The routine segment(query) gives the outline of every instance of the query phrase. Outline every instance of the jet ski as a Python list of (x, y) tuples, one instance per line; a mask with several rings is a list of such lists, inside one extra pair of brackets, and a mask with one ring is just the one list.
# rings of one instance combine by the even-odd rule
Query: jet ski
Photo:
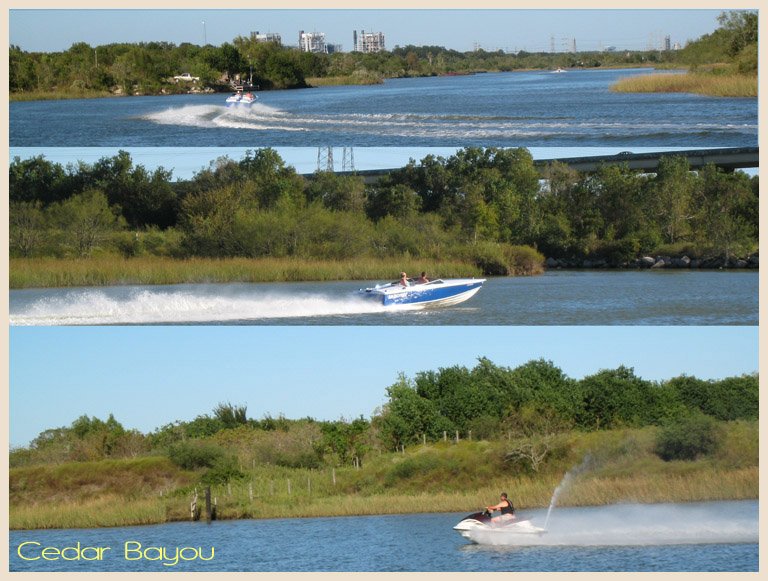
[(491, 519), (491, 514), (487, 511), (470, 514), (463, 519), (453, 528), (463, 537), (473, 542), (478, 542), (476, 537), (472, 537), (478, 533), (483, 533), (483, 536), (487, 533), (503, 535), (514, 534), (533, 535), (541, 535), (547, 531), (543, 528), (534, 526), (529, 519), (521, 518), (517, 518), (505, 519), (494, 523)]
[(230, 106), (234, 104), (244, 104), (248, 105), (254, 102), (258, 97), (254, 95), (251, 92), (243, 93), (239, 91), (226, 98), (225, 102)]

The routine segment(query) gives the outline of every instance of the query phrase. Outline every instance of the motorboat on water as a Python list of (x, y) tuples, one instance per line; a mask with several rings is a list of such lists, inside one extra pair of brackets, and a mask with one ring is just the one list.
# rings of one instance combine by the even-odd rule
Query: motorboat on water
[(370, 288), (358, 289), (357, 294), (366, 298), (379, 301), (385, 306), (395, 305), (443, 306), (456, 304), (466, 301), (478, 292), (487, 279), (437, 279), (424, 283), (416, 283), (414, 279), (408, 279), (409, 286), (404, 286), (398, 282), (380, 284)]
[(491, 514), (487, 511), (472, 513), (460, 521), (457, 525), (453, 527), (463, 537), (473, 542), (479, 542), (480, 538), (484, 537), (488, 534), (499, 535), (541, 535), (547, 531), (543, 528), (537, 527), (532, 524), (530, 520), (523, 518), (513, 518), (504, 520), (494, 523), (491, 519)]
[(246, 92), (248, 93), (237, 92), (227, 97), (226, 101), (227, 105), (237, 104), (239, 103), (246, 104), (250, 104), (254, 102), (258, 97), (250, 92)]

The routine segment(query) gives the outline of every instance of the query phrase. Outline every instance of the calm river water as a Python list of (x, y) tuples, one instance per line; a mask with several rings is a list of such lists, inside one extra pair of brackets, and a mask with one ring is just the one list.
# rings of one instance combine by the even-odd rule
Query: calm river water
[(716, 98), (685, 94), (626, 94), (610, 92), (609, 87), (622, 77), (650, 74), (650, 69), (621, 70), (574, 70), (562, 75), (544, 71), (497, 73), (468, 76), (386, 80), (382, 85), (329, 87), (302, 90), (262, 92), (254, 105), (226, 108), (223, 94), (117, 98), (10, 103), (9, 128), (10, 146), (87, 147), (105, 146), (122, 147), (209, 147), (352, 146), (356, 147), (449, 146), (557, 146), (580, 147), (609, 146), (625, 147), (638, 146), (720, 147), (757, 145), (758, 121), (757, 98)]
[[(10, 571), (257, 571), (316, 572), (347, 571), (367, 572), (444, 571), (611, 571), (758, 571), (758, 501), (679, 504), (634, 505), (582, 508), (554, 508), (545, 535), (496, 540), (493, 544), (470, 544), (451, 529), (465, 515), (456, 513), (296, 519), (177, 523), (152, 526), (72, 530), (10, 531)], [(109, 547), (98, 561), (94, 549), (80, 553), (93, 560), (23, 560), (40, 556), (43, 547), (76, 547), (79, 542), (81, 547)], [(524, 515), (540, 526), (545, 520), (547, 510), (530, 510)], [(177, 547), (184, 558), (173, 564)], [(76, 553), (72, 550), (63, 553), (72, 559)]]
[(758, 271), (563, 271), (548, 271), (544, 276), (511, 278), (502, 277), (490, 278), (476, 296), (457, 306), (431, 309), (386, 308), (355, 296), (355, 291), (374, 282), (173, 285), (169, 286), (129, 286), (83, 289), (37, 289), (10, 291), (10, 325), (123, 325), (138, 324), (181, 325), (497, 325), (758, 325)]

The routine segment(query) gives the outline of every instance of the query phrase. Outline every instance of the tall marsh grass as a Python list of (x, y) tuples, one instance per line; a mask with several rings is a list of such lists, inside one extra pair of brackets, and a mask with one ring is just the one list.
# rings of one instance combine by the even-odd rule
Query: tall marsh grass
[(14, 258), (10, 260), (9, 271), (10, 289), (125, 285), (132, 284), (153, 285), (195, 283), (216, 283), (243, 282), (247, 283), (354, 280), (396, 280), (402, 270), (415, 274), (425, 270), (432, 276), (449, 277), (478, 277), (482, 274), (478, 267), (464, 262), (408, 259), (380, 259), (364, 258), (339, 261), (265, 258), (253, 259), (239, 258), (217, 259), (195, 258), (185, 260), (162, 257), (143, 257), (127, 259), (118, 257), (100, 257), (88, 259), (36, 259)]
[(74, 90), (69, 91), (43, 91), (9, 92), (9, 101), (31, 101), (52, 100), (75, 99), (96, 98), (111, 97), (115, 95), (107, 91), (87, 90), (80, 91)]
[(363, 74), (347, 76), (312, 77), (304, 79), (310, 87), (331, 86), (354, 85), (373, 85), (382, 83), (381, 77), (375, 74)]
[(722, 75), (706, 73), (661, 73), (657, 74), (641, 75), (621, 79), (610, 87), (610, 91), (629, 93), (657, 92), (682, 93), (691, 93), (717, 97), (757, 97), (758, 93), (757, 77), (753, 75)]
[(122, 495), (113, 494), (80, 502), (66, 502), (58, 504), (11, 505), (9, 512), (9, 528), (13, 530), (26, 529), (83, 528), (147, 525), (166, 522), (166, 507), (162, 498), (129, 499)]

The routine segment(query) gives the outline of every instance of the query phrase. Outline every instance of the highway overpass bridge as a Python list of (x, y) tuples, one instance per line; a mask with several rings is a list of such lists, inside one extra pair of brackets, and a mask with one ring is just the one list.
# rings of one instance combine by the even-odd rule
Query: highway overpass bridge
[[(710, 163), (726, 171), (759, 167), (759, 146), (750, 147), (682, 150), (639, 153), (627, 151), (615, 155), (583, 157), (540, 159), (534, 161), (534, 165), (542, 172), (553, 162), (557, 161), (568, 166), (572, 169), (582, 172), (588, 172), (595, 171), (600, 165), (620, 165), (624, 164), (631, 169), (652, 173), (657, 169), (661, 158), (673, 156), (678, 157), (682, 156), (686, 158), (691, 169), (698, 170)], [(366, 184), (371, 184), (375, 183), (384, 176), (396, 170), (392, 169), (381, 169), (377, 170), (364, 170), (353, 172), (336, 172), (340, 175), (351, 175), (355, 174), (363, 177)]]

